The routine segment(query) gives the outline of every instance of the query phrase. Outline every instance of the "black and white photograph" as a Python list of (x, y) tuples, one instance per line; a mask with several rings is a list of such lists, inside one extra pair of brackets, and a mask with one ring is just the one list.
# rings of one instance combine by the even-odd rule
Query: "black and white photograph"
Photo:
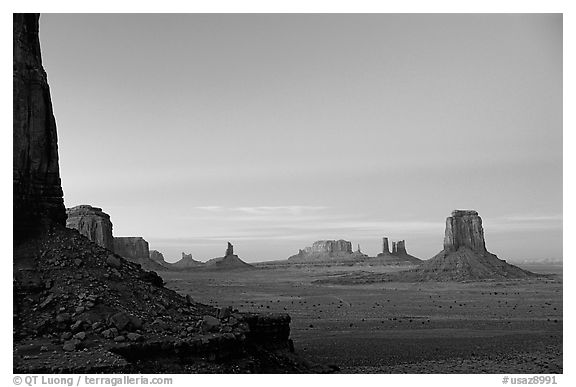
[(66, 385), (69, 374), (74, 385), (110, 384), (96, 375), (132, 375), (137, 384), (179, 384), (162, 378), (178, 374), (350, 374), (391, 374), (496, 374), (488, 385), (525, 384), (560, 384), (564, 371), (564, 234), (563, 29), (566, 22), (563, 12), (434, 13), (332, 12), (39, 12), (13, 12), (13, 116), (12, 157), (13, 171), (11, 245), (13, 269), (12, 378), (5, 385), (44, 385), (29, 375), (41, 375), (52, 384)]

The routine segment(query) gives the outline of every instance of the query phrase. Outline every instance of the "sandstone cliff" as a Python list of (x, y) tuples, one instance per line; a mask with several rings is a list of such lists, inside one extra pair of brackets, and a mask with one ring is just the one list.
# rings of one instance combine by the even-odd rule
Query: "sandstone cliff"
[(150, 255), (149, 250), (149, 246), (148, 242), (141, 237), (114, 237), (114, 251), (119, 255), (134, 262), (138, 262), (149, 258)]
[(163, 271), (168, 268), (150, 259), (149, 243), (141, 237), (114, 237), (114, 252), (119, 255), (132, 262), (140, 264), (144, 268), (148, 270)]
[(13, 205), (14, 239), (16, 241), (24, 239), (45, 226), (52, 224), (65, 225), (66, 217), (59, 172), (57, 137), (55, 120), (53, 114), (47, 76), (43, 68), (38, 34), (39, 14), (13, 14)]
[(66, 227), (78, 230), (83, 235), (93, 242), (111, 251), (114, 251), (114, 240), (112, 230), (113, 226), (110, 220), (110, 216), (103, 212), (101, 208), (94, 207), (87, 205), (80, 205), (66, 210), (67, 218), (66, 223)]
[(461, 247), (467, 247), (471, 250), (476, 252), (483, 253), (486, 251), (482, 221), (477, 211), (469, 210), (455, 210), (446, 220), (446, 225), (444, 243), (444, 251), (456, 251)]

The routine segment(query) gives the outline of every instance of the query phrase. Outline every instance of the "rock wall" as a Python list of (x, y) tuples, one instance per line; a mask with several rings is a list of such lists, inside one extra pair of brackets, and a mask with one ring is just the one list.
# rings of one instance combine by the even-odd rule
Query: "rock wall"
[(46, 74), (43, 68), (38, 34), (39, 26), (39, 14), (13, 14), (13, 205), (14, 239), (19, 240), (27, 237), (32, 232), (52, 223), (65, 225), (66, 215), (59, 171), (56, 125), (53, 113), (49, 87)]
[(131, 261), (139, 263), (145, 262), (149, 261), (150, 254), (149, 250), (149, 246), (148, 242), (141, 237), (114, 237), (114, 252), (119, 255)]
[(114, 251), (114, 240), (112, 230), (113, 226), (110, 220), (110, 216), (103, 212), (101, 208), (94, 207), (87, 205), (80, 205), (66, 210), (67, 218), (66, 223), (66, 227), (78, 230), (83, 235), (93, 242), (111, 251)]
[(486, 252), (484, 233), (482, 225), (482, 221), (477, 211), (469, 210), (454, 210), (451, 215), (446, 220), (446, 225), (444, 243), (444, 251), (456, 251), (461, 247), (467, 247), (476, 252)]

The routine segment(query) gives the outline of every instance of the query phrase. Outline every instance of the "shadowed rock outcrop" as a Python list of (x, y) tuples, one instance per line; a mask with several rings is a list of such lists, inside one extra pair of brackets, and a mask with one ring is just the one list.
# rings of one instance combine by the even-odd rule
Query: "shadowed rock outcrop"
[(66, 227), (78, 230), (83, 235), (93, 242), (111, 251), (114, 251), (113, 226), (110, 220), (110, 216), (103, 212), (101, 208), (94, 207), (87, 205), (80, 205), (66, 210), (67, 218)]
[(47, 76), (43, 68), (38, 35), (39, 21), (39, 14), (13, 14), (13, 210), (14, 240), (18, 241), (27, 238), (31, 234), (51, 224), (64, 225), (66, 220), (59, 170), (56, 124), (53, 113)]

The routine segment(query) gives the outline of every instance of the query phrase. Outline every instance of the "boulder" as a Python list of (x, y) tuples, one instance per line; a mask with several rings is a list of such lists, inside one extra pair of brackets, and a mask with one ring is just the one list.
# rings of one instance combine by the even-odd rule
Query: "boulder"
[(203, 332), (215, 332), (219, 330), (221, 324), (219, 319), (216, 318), (208, 315), (203, 317), (201, 324), (201, 328)]
[(83, 235), (93, 242), (111, 251), (114, 251), (114, 240), (112, 232), (112, 225), (109, 215), (103, 212), (101, 208), (93, 207), (89, 205), (80, 205), (66, 210), (67, 218), (66, 223), (66, 227), (78, 230)]

